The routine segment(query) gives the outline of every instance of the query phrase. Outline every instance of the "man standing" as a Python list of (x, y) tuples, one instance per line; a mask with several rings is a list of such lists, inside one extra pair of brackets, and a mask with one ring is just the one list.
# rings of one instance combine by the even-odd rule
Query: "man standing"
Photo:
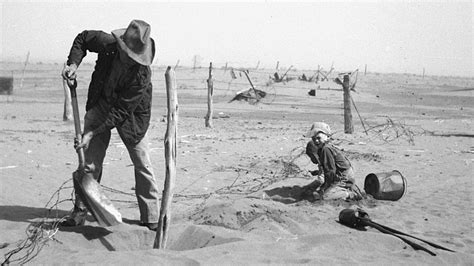
[[(152, 230), (156, 230), (158, 223), (158, 195), (156, 181), (154, 177), (149, 151), (148, 140), (146, 135), (150, 120), (152, 94), (151, 71), (150, 67), (155, 54), (154, 42), (150, 35), (151, 26), (142, 20), (133, 20), (126, 29), (113, 30), (111, 34), (100, 31), (83, 31), (75, 38), (68, 57), (67, 65), (62, 72), (63, 79), (75, 79), (75, 72), (88, 51), (98, 54), (96, 63), (89, 87), (84, 125), (84, 132), (82, 140), (75, 149), (84, 148), (85, 152), (85, 174), (91, 174), (100, 183), (103, 162), (110, 139), (112, 129), (116, 128), (127, 149), (134, 166), (135, 174), (135, 189), (139, 207), (141, 224)], [(77, 193), (79, 187), (75, 179), (74, 184), (76, 192), (76, 199), (73, 211), (70, 216), (62, 225), (67, 226), (83, 225), (85, 221), (87, 210)]]

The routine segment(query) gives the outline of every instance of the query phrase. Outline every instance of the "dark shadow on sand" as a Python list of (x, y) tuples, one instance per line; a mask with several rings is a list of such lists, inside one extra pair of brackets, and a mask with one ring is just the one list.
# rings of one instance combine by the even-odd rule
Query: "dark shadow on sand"
[(438, 133), (434, 132), (430, 135), (434, 136), (445, 137), (463, 137), (474, 138), (474, 134), (462, 133)]
[(140, 221), (138, 220), (133, 220), (125, 218), (122, 218), (122, 222), (130, 225), (140, 225)]
[(294, 185), (296, 186), (289, 186), (279, 187), (263, 191), (265, 194), (269, 196), (272, 200), (280, 202), (287, 204), (290, 204), (295, 203), (302, 200), (312, 200), (312, 196), (307, 194), (308, 188), (307, 186), (298, 186)]
[[(64, 210), (53, 210), (42, 208), (24, 206), (14, 205), (8, 205), (4, 206), (0, 206), (0, 220), (5, 220), (15, 222), (22, 222), (36, 224), (44, 223), (52, 225), (52, 221), (45, 222), (43, 223), (38, 220), (45, 218), (53, 220), (67, 216), (71, 212)], [(69, 232), (74, 232), (83, 235), (88, 240), (98, 239), (109, 251), (114, 251), (115, 249), (104, 237), (113, 232), (102, 227), (85, 225), (85, 226), (68, 227), (60, 226), (58, 231)], [(93, 221), (93, 217), (88, 214), (87, 221)]]
[(32, 207), (16, 205), (5, 205), (0, 207), (0, 220), (6, 220), (16, 222), (32, 222), (32, 220), (36, 219), (50, 217), (48, 218), (63, 217), (67, 215), (71, 212), (70, 211), (60, 210), (53, 210), (49, 211), (49, 209), (43, 208)]
[(72, 232), (76, 233), (81, 234), (89, 241), (98, 239), (102, 244), (108, 251), (116, 251), (116, 250), (113, 246), (105, 237), (113, 232), (105, 228), (96, 226), (84, 225), (85, 226), (65, 227), (59, 227), (59, 230), (63, 232)]
[(470, 91), (474, 90), (474, 86), (473, 88), (466, 88), (451, 90), (454, 91)]

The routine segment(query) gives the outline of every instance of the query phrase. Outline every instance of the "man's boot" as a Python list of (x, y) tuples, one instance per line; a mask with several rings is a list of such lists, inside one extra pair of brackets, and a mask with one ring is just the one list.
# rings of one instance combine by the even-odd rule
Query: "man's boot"
[[(84, 225), (86, 219), (87, 213), (87, 209), (85, 205), (82, 200), (82, 196), (80, 194), (80, 190), (78, 182), (76, 178), (73, 178), (73, 182), (75, 190), (75, 195), (74, 208), (71, 214), (62, 222), (59, 224), (62, 226), (70, 227), (75, 226), (80, 226)], [(77, 172), (73, 173), (77, 175)]]
[(86, 219), (87, 213), (87, 209), (75, 206), (73, 212), (59, 225), (67, 227), (80, 226), (84, 225)]

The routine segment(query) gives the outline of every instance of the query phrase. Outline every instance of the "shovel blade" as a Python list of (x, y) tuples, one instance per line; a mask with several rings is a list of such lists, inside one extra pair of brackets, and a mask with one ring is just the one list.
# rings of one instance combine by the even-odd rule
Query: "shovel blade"
[(73, 175), (79, 185), (78, 193), (87, 207), (99, 224), (101, 226), (111, 226), (116, 225), (122, 223), (122, 218), (120, 212), (115, 208), (110, 200), (105, 195), (99, 183), (94, 179), (92, 175), (87, 173), (81, 174), (80, 175), (77, 170)]

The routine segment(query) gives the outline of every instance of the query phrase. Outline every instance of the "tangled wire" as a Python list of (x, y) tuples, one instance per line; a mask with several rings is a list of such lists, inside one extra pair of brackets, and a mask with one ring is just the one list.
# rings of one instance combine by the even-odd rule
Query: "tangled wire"
[[(60, 195), (63, 190), (73, 188), (66, 185), (72, 181), (72, 177), (63, 183), (53, 194), (45, 206), (45, 209), (48, 209), (46, 215), (38, 222), (33, 222), (28, 225), (25, 231), (26, 235), (26, 238), (13, 243), (5, 243), (3, 247), (15, 244), (16, 247), (4, 255), (5, 259), (1, 265), (7, 265), (11, 263), (25, 264), (35, 258), (47, 243), (51, 240), (62, 243), (54, 237), (58, 231), (60, 223), (65, 220), (66, 217), (59, 217), (58, 205), (64, 202), (73, 200), (71, 195), (71, 198), (61, 200)], [(55, 202), (50, 207), (50, 205), (55, 198)]]
[[(294, 161), (306, 153), (298, 147), (292, 150), (289, 156), (281, 156), (276, 159), (270, 160), (268, 164), (260, 162), (259, 161), (250, 163), (247, 167), (235, 167), (237, 166), (220, 167), (213, 170), (213, 173), (218, 172), (235, 172), (238, 174), (231, 184), (224, 186), (209, 193), (193, 195), (186, 195), (180, 194), (183, 192), (205, 176), (200, 177), (183, 189), (177, 194), (175, 194), (176, 197), (193, 198), (208, 198), (211, 194), (224, 195), (234, 194), (241, 195), (246, 195), (251, 194), (282, 180), (289, 178), (309, 176), (308, 175), (307, 171), (301, 169)], [(294, 154), (296, 150), (298, 154)]]
[[(267, 164), (260, 162), (253, 162), (247, 167), (237, 167), (233, 166), (216, 168), (210, 173), (221, 172), (236, 172), (237, 176), (232, 183), (209, 193), (201, 194), (182, 194), (185, 190), (192, 186), (198, 181), (209, 174), (200, 177), (179, 192), (174, 194), (175, 201), (197, 198), (207, 198), (214, 194), (222, 195), (227, 194), (233, 194), (246, 195), (260, 190), (274, 183), (288, 178), (305, 176), (307, 173), (294, 163), (296, 159), (304, 154), (304, 150), (295, 155), (290, 158), (286, 157), (282, 157), (272, 160)], [(44, 247), (51, 240), (61, 243), (55, 236), (59, 230), (59, 226), (68, 216), (60, 217), (59, 212), (58, 205), (64, 202), (70, 201), (74, 201), (74, 195), (70, 183), (73, 179), (68, 179), (55, 191), (45, 206), (46, 212), (45, 216), (38, 222), (31, 222), (27, 227), (25, 231), (26, 235), (24, 239), (11, 243), (4, 243), (0, 248), (4, 248), (8, 246), (15, 245), (16, 247), (5, 254), (5, 258), (1, 265), (7, 265), (11, 263), (23, 264), (29, 262), (37, 256)], [(134, 193), (129, 193), (102, 185), (104, 191), (124, 196), (136, 197)], [(64, 190), (71, 190), (71, 196), (66, 199), (61, 199)], [(126, 203), (131, 203), (137, 205), (136, 200), (116, 200), (111, 201)], [(250, 178), (246, 178), (250, 173), (259, 177)]]
[[(222, 166), (215, 168), (210, 172), (199, 177), (176, 193), (173, 194), (173, 201), (175, 202), (188, 199), (207, 198), (213, 195), (247, 195), (258, 191), (275, 183), (289, 178), (310, 176), (308, 172), (300, 168), (295, 162), (299, 157), (305, 155), (305, 151), (298, 147), (291, 151), (289, 156), (281, 156), (275, 159), (271, 160), (267, 163), (259, 161), (252, 162), (247, 166)], [(215, 190), (211, 192), (199, 194), (188, 194), (184, 192), (195, 185), (199, 181), (216, 172), (235, 172), (237, 175), (231, 183)], [(131, 197), (135, 197), (135, 193), (129, 193), (105, 186), (101, 185), (104, 190), (115, 194), (126, 195)], [(136, 200), (122, 200), (112, 199), (113, 202), (130, 203), (136, 205)]]
[(373, 126), (369, 126), (365, 129), (364, 133), (373, 133), (371, 139), (377, 138), (382, 140), (387, 143), (394, 141), (398, 139), (405, 139), (409, 144), (413, 145), (415, 144), (414, 139), (415, 136), (418, 135), (426, 134), (427, 130), (420, 129), (418, 133), (411, 127), (407, 126), (404, 122), (394, 122), (391, 118), (387, 116), (385, 123)]

